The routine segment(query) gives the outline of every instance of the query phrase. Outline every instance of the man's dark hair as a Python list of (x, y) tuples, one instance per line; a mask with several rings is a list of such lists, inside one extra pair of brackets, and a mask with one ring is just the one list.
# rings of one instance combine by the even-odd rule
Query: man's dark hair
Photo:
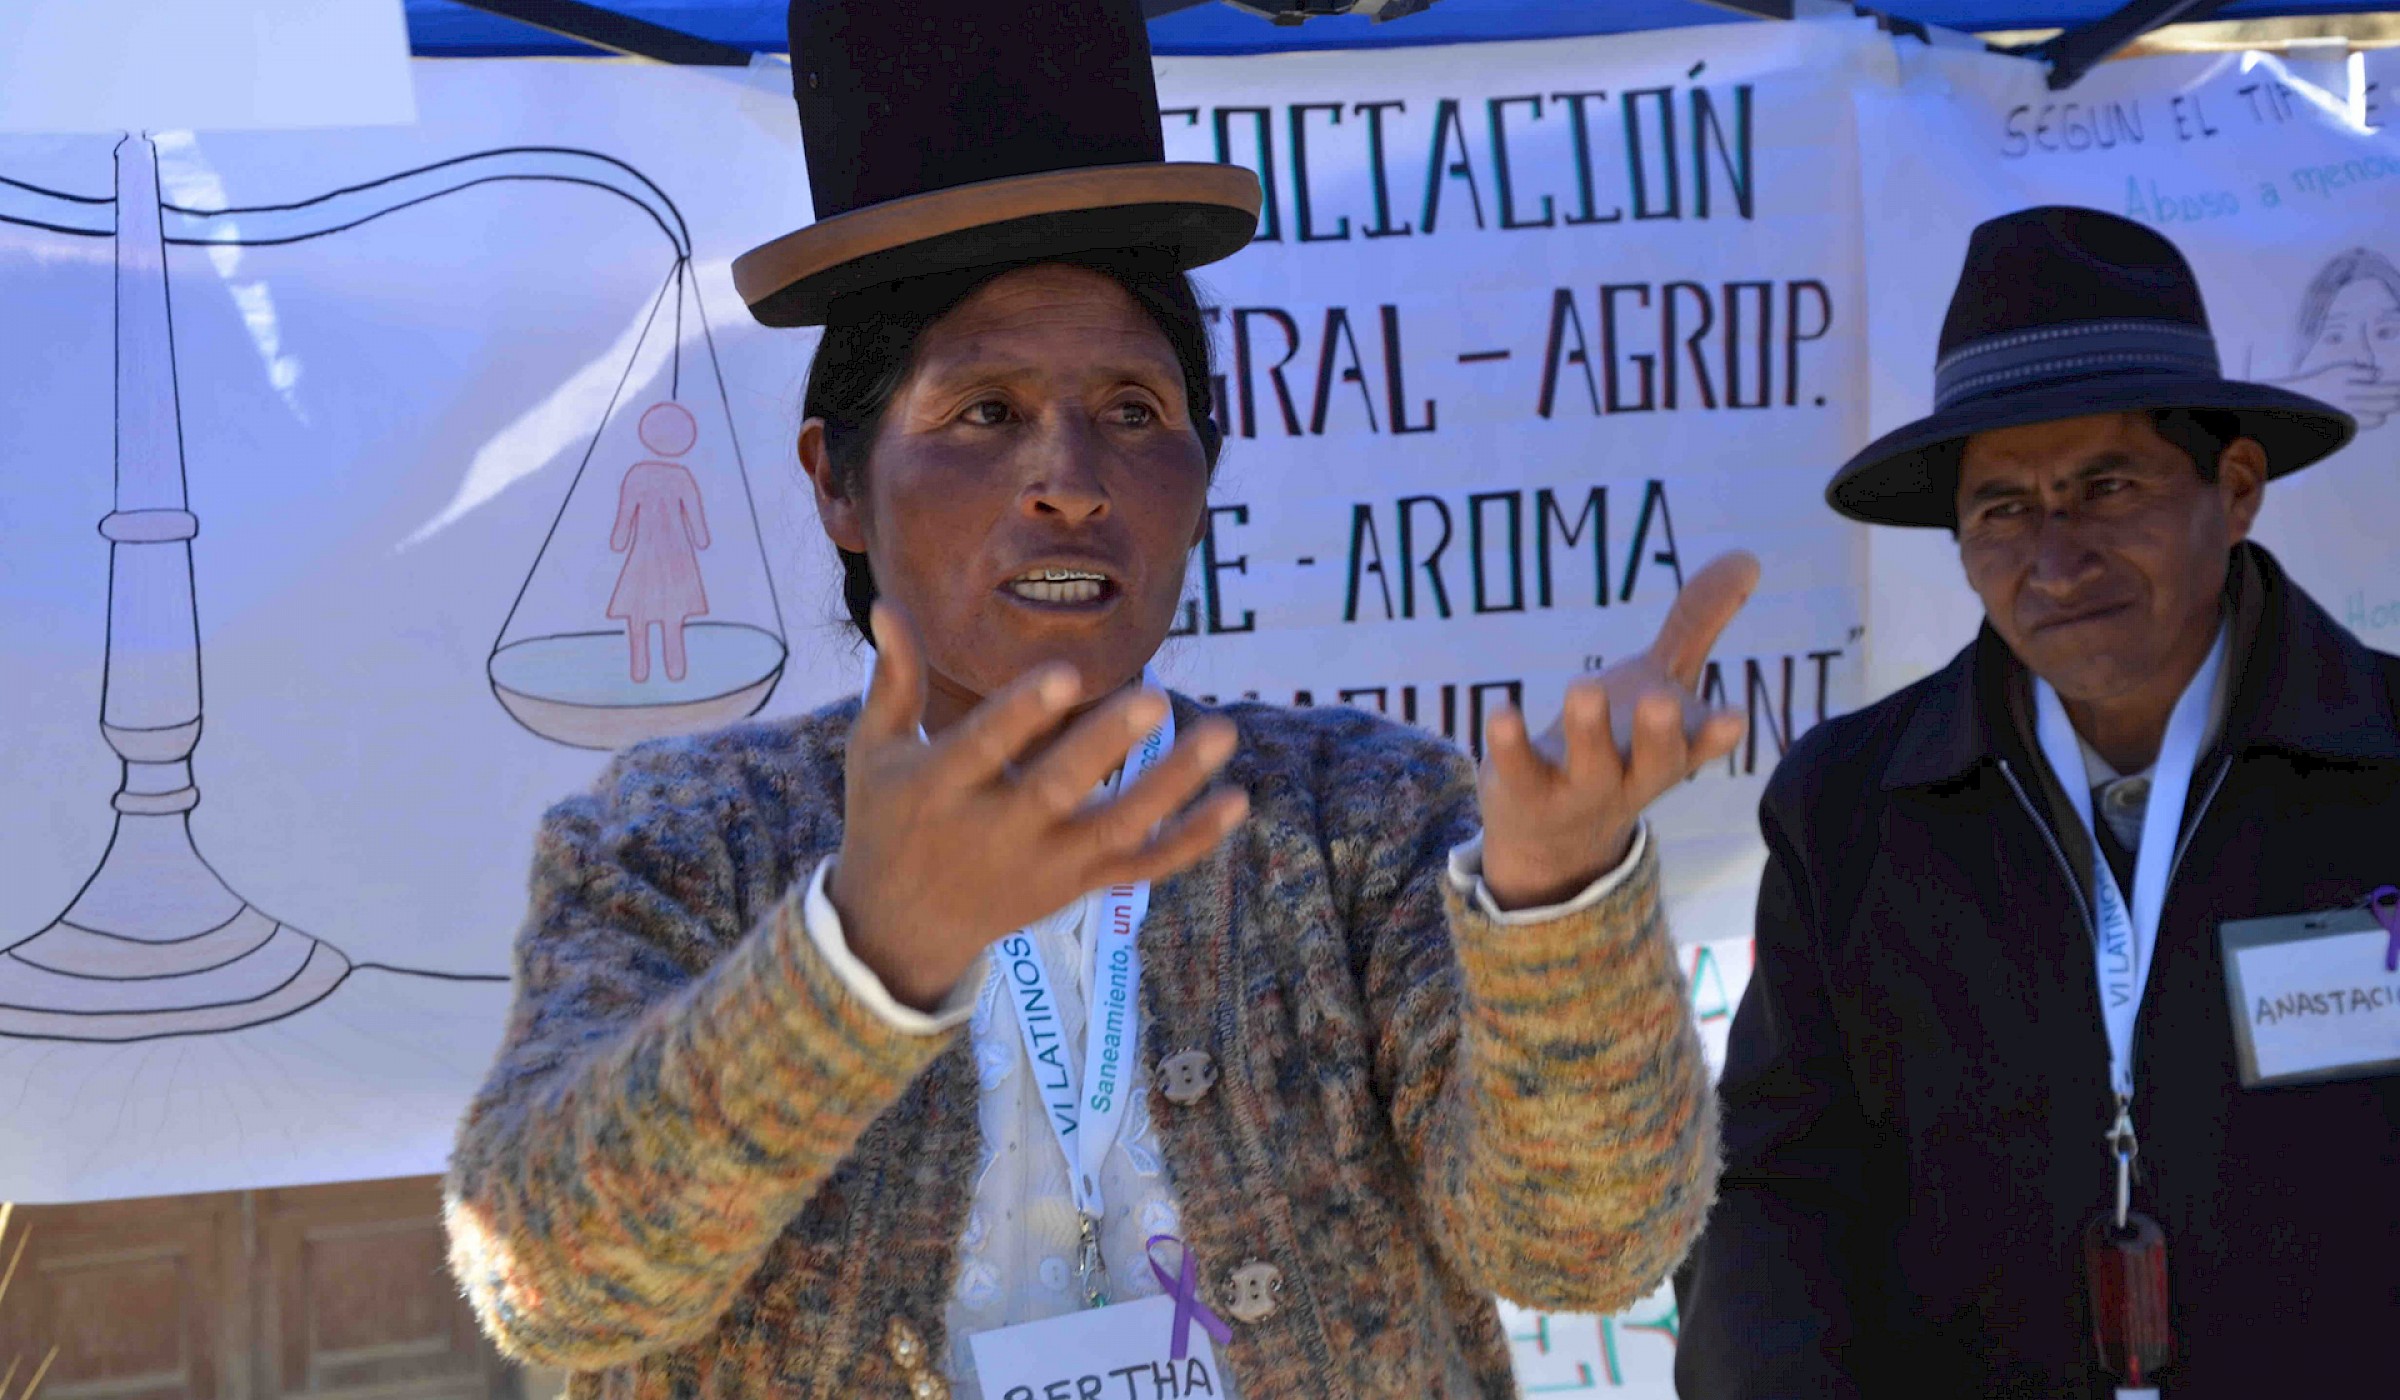
[[(986, 284), (1021, 264), (915, 279), (837, 302), (809, 371), (804, 392), (804, 416), (823, 420), (835, 493), (848, 498), (862, 488), (870, 450), (892, 398), (908, 378), (922, 334)], [(1212, 340), (1196, 291), (1187, 273), (1143, 265), (1139, 260), (1066, 258), (1053, 261), (1098, 272), (1120, 284), (1165, 335), (1182, 369), (1188, 411), (1213, 476), (1222, 448), (1222, 433), (1214, 417)], [(865, 637), (877, 591), (867, 556), (837, 548), (844, 572), (844, 601), (854, 628)]]
[(2214, 484), (2219, 478), (2221, 457), (2227, 447), (2243, 436), (2238, 415), (2223, 411), (2174, 408), (2149, 411), (2153, 426), (2160, 436), (2189, 455), (2203, 483)]

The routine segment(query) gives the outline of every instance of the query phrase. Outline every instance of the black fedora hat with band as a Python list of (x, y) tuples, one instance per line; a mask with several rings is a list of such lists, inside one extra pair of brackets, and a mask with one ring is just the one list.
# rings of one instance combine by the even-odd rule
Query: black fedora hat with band
[(793, 0), (789, 12), (793, 76), (816, 222), (736, 258), (733, 279), (756, 319), (772, 327), (822, 324), (841, 297), (921, 276), (1078, 255), (1130, 254), (1181, 271), (1229, 256), (1251, 241), (1261, 208), (1261, 186), (1248, 169), (1211, 163), (1166, 162), (1148, 38), (1139, 0)]
[(2092, 209), (2050, 205), (2011, 213), (1976, 227), (1941, 334), (1935, 372), (1935, 412), (1876, 440), (1842, 467), (1827, 490), (1828, 503), (1845, 516), (1875, 524), (1953, 528), (1960, 456), (1966, 438), (1981, 432), (2104, 413), (2178, 408), (2229, 413), (2265, 450), (2270, 478), (2293, 472), (2341, 448), (2357, 430), (2351, 416), (2320, 401), (2278, 388), (2225, 378), (2196, 280), (2179, 250), (2163, 236), (2135, 222)]

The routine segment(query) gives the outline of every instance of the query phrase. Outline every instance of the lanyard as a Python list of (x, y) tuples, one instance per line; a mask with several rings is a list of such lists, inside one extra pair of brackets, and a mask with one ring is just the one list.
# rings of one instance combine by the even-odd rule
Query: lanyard
[[(1078, 1268), (1087, 1306), (1102, 1306), (1098, 1228), (1105, 1212), (1101, 1176), (1104, 1159), (1119, 1136), (1128, 1105), (1141, 971), (1137, 937), (1148, 910), (1151, 886), (1145, 881), (1110, 886), (1085, 899), (1077, 922), (1089, 999), (1080, 1074), (1066, 1044), (1059, 992), (1030, 931), (1022, 928), (994, 945), (991, 979), (1007, 988), (1032, 1078), (1044, 1101), (1046, 1119), (1066, 1164), (1082, 1230)], [(1120, 796), (1173, 747), (1175, 728), (1172, 712), (1126, 757), (1113, 791)], [(1156, 688), (1155, 676), (1145, 672), (1144, 683)]]
[[(1084, 984), (1090, 992), (1084, 1055), (1080, 1075), (1066, 1045), (1058, 993), (1029, 929), (1019, 929), (993, 945), (990, 979), (1007, 987), (1031, 1073), (1043, 1099), (1046, 1120), (1065, 1160), (1080, 1221), (1079, 1274), (1087, 1306), (1103, 1306), (1098, 1228), (1104, 1214), (1101, 1176), (1103, 1161), (1120, 1134), (1130, 1095), (1140, 977), (1138, 934), (1149, 908), (1151, 885), (1144, 881), (1110, 886), (1083, 900), (1077, 930), (1086, 957)], [(1158, 726), (1136, 746), (1120, 769), (1111, 795), (1121, 796), (1174, 746), (1175, 723), (1171, 709)], [(871, 684), (877, 653), (870, 642), (864, 649), (861, 684)], [(1155, 671), (1145, 667), (1143, 686), (1161, 690)]]
[(2189, 788), (2207, 734), (2217, 679), (2227, 652), (2227, 635), (2223, 630), (2172, 711), (2156, 764), (2143, 822), (2130, 901), (2122, 891), (2098, 841), (2081, 749), (2060, 697), (2047, 682), (2036, 678), (2037, 731), (2044, 757), (2063, 788), (2091, 846), (2097, 941), (2094, 953), (2117, 1114), (2106, 1138), (2118, 1161), (2117, 1217), (2121, 1227), (2129, 1207), (2131, 1164), (2136, 1151), (2131, 1118), (2134, 1084), (2133, 1037), (2148, 978)]

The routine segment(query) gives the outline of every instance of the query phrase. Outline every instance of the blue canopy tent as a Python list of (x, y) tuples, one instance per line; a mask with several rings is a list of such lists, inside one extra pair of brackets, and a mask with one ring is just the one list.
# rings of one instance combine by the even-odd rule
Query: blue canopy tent
[[(1352, 8), (1356, 0), (1143, 0), (1152, 15), (1153, 48), (1163, 55), (1234, 54), (1312, 48), (1360, 48), (1610, 34), (1703, 24), (1767, 22), (1790, 18), (1794, 0), (1380, 0), (1390, 19), (1327, 12)], [(686, 63), (737, 62), (754, 52), (781, 52), (786, 45), (784, 0), (404, 0), (413, 49), (425, 56), (589, 55), (604, 50)], [(1901, 25), (1933, 26), (1962, 31), (2059, 28), (2068, 31), (2038, 53), (2053, 63), (2053, 86), (2065, 86), (2103, 57), (2148, 29), (2174, 22), (2368, 11), (2386, 7), (2371, 0), (2006, 0), (1890, 0), (1871, 9)], [(1282, 12), (1285, 22), (1275, 23), (1259, 11)]]

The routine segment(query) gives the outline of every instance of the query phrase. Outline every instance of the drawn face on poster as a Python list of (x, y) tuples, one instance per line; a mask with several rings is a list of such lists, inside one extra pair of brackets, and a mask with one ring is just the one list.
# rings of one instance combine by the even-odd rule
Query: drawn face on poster
[(2362, 433), (2379, 428), (2400, 411), (2400, 267), (2381, 252), (2362, 247), (2342, 252), (2326, 263), (2304, 290), (2294, 328), (2295, 347), (2291, 376), (2281, 382), (2341, 407), (2357, 417)]

